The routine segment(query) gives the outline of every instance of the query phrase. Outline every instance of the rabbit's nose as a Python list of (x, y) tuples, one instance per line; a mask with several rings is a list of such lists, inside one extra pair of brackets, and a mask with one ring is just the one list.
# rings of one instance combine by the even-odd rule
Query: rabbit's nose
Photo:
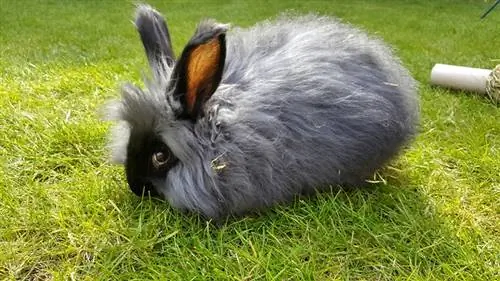
[(150, 181), (146, 180), (139, 179), (129, 183), (129, 186), (133, 193), (140, 197), (145, 196), (158, 197), (159, 195), (154, 187), (154, 186)]

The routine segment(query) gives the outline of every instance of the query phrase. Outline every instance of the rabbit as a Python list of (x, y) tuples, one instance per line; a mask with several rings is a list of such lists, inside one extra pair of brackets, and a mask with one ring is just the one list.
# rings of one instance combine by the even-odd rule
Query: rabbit
[(180, 212), (196, 213), (207, 219), (216, 220), (230, 216), (242, 216), (250, 212), (265, 210), (306, 194), (316, 194), (334, 186), (364, 186), (370, 177), (409, 146), (416, 135), (419, 119), (418, 83), (382, 39), (371, 37), (360, 29), (333, 17), (315, 14), (282, 14), (247, 28), (234, 27), (208, 18), (200, 21), (194, 33), (177, 58), (174, 53), (166, 19), (154, 8), (146, 4), (141, 4), (136, 8), (135, 23), (152, 74), (144, 79), (144, 88), (125, 82), (120, 88), (121, 98), (109, 102), (106, 112), (109, 120), (114, 121), (109, 140), (110, 158), (124, 168), (129, 189), (139, 196), (149, 195), (165, 202)]

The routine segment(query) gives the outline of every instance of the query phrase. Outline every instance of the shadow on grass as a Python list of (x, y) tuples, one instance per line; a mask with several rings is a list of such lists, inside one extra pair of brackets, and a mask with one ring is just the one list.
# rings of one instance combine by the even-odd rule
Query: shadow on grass
[[(100, 261), (102, 267), (94, 270), (107, 272), (111, 277), (120, 274), (131, 278), (130, 267), (157, 277), (172, 279), (210, 278), (244, 280), (264, 279), (297, 280), (325, 280), (335, 278), (390, 280), (403, 276), (410, 279), (433, 278), (452, 278), (461, 279), (482, 276), (492, 270), (477, 258), (471, 258), (470, 255), (478, 255), (473, 245), (467, 244), (454, 234), (451, 227), (441, 218), (432, 205), (420, 192), (417, 187), (395, 171), (384, 171), (383, 176), (389, 179), (386, 183), (373, 184), (365, 188), (345, 190), (334, 188), (329, 192), (272, 208), (262, 213), (229, 220), (224, 225), (214, 225), (193, 214), (179, 214), (162, 201), (146, 199), (142, 200), (126, 196), (119, 204), (128, 212), (123, 216), (129, 218), (123, 235), (128, 236), (128, 252), (123, 256), (123, 246), (114, 246), (101, 252)], [(106, 264), (115, 261), (117, 256), (123, 257), (113, 269), (108, 271)]]

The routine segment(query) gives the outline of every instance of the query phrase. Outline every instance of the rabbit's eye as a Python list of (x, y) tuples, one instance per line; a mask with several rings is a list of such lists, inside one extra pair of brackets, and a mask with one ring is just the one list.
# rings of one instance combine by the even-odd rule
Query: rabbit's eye
[(155, 167), (156, 168), (158, 169), (167, 164), (168, 160), (169, 160), (169, 156), (162, 152), (157, 152), (152, 155), (152, 162)]

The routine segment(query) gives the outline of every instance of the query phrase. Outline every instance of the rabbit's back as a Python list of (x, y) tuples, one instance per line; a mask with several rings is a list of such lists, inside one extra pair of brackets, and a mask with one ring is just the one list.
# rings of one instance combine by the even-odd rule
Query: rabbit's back
[(202, 210), (206, 213), (223, 212), (236, 213), (290, 199), (293, 195), (331, 184), (360, 184), (376, 170), (398, 153), (400, 149), (415, 133), (418, 116), (416, 84), (408, 72), (381, 41), (369, 37), (356, 29), (331, 19), (310, 15), (299, 17), (283, 17), (275, 21), (266, 22), (249, 29), (237, 29), (227, 35), (227, 58), (221, 85), (207, 105), (210, 110), (217, 109), (212, 126), (200, 125), (199, 130), (210, 130), (210, 138), (214, 148), (203, 156), (214, 169), (214, 180), (209, 180), (212, 191), (206, 192), (218, 198), (223, 210)]
[[(308, 100), (314, 96), (339, 103), (339, 98), (364, 99), (380, 95), (394, 103), (400, 102), (409, 117), (418, 118), (416, 88), (416, 83), (408, 72), (386, 44), (377, 38), (370, 36), (358, 29), (332, 18), (318, 16), (310, 14), (305, 16), (283, 16), (274, 21), (266, 21), (247, 29), (236, 29), (228, 35), (228, 52), (223, 80), (223, 84), (235, 86), (237, 90), (224, 97), (231, 100), (255, 102), (254, 106), (261, 104), (268, 106), (269, 102), (282, 100), (288, 92), (287, 100), (291, 99)], [(321, 87), (330, 88), (324, 92)], [(241, 109), (255, 109), (242, 106)], [(389, 95), (385, 92), (397, 92)], [(364, 103), (360, 106), (370, 106)]]

